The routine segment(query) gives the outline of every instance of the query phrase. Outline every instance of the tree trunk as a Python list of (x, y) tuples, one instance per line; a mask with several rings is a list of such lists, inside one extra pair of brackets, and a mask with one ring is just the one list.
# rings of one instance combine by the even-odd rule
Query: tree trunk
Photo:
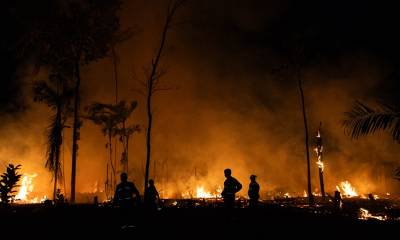
[(314, 203), (314, 199), (312, 194), (311, 179), (310, 165), (309, 146), (309, 140), (308, 129), (306, 113), (304, 95), (302, 86), (301, 75), (300, 69), (296, 69), (296, 76), (298, 81), (298, 85), (300, 93), (302, 106), (302, 110), (304, 123), (305, 133), (305, 146), (306, 150), (307, 170), (307, 183), (308, 197), (309, 205), (313, 205)]
[(319, 168), (319, 172), (320, 186), (321, 191), (322, 199), (325, 200), (325, 192), (324, 185), (323, 172), (321, 168)]
[(62, 131), (63, 131), (61, 115), (61, 106), (60, 91), (59, 80), (57, 80), (57, 84), (56, 88), (57, 96), (60, 99), (57, 99), (56, 114), (57, 139), (56, 148), (54, 168), (54, 180), (53, 197), (53, 201), (57, 200), (56, 199), (57, 184), (59, 171), (61, 168), (59, 170), (60, 162), (60, 153), (62, 141)]
[(129, 148), (129, 140), (130, 136), (128, 135), (127, 134), (126, 141), (126, 172), (128, 175), (129, 169), (129, 154), (128, 156)]
[[(111, 48), (112, 53), (113, 67), (114, 71), (115, 89), (115, 104), (118, 104), (118, 76), (117, 59), (117, 55), (115, 50), (115, 46), (113, 45)], [(115, 152), (114, 163), (115, 169), (117, 169), (117, 140), (116, 137), (114, 143), (115, 147), (114, 152)], [(115, 189), (116, 183), (116, 172), (115, 170), (114, 174), (113, 183)], [(110, 147), (111, 145), (112, 144), (110, 140)]]
[(155, 58), (152, 59), (151, 68), (151, 72), (147, 80), (147, 109), (148, 123), (146, 141), (146, 145), (147, 149), (146, 151), (147, 155), (146, 159), (145, 180), (144, 193), (146, 193), (149, 177), (149, 170), (151, 158), (151, 140), (152, 120), (151, 103), (151, 99), (155, 89), (154, 82), (157, 78), (158, 71), (158, 67), (167, 38), (168, 29), (169, 29), (175, 13), (179, 6), (183, 4), (184, 0), (176, 1), (171, 1), (168, 7), (167, 14), (163, 28), (163, 32), (162, 32), (160, 44), (157, 52)]
[(71, 197), (70, 201), (71, 203), (75, 203), (75, 195), (76, 175), (76, 169), (77, 153), (78, 149), (79, 129), (80, 125), (79, 121), (79, 117), (80, 93), (80, 81), (81, 83), (80, 74), (80, 70), (79, 61), (76, 61), (75, 66), (75, 71), (76, 83), (75, 90), (74, 111), (73, 133), (72, 146), (72, 157), (71, 178)]
[(116, 169), (115, 171), (116, 166), (113, 164), (112, 151), (112, 142), (111, 129), (109, 133), (108, 132), (108, 137), (109, 153), (109, 159), (111, 167), (112, 175), (111, 173), (112, 183), (111, 188), (113, 191), (116, 185)]
[(57, 178), (58, 172), (57, 168), (55, 168), (54, 175), (54, 180), (53, 195), (53, 201), (56, 201), (56, 197), (57, 185)]
[(151, 102), (152, 92), (153, 80), (150, 80), (150, 83), (148, 87), (151, 90), (148, 90), (147, 101), (147, 109), (148, 123), (146, 139), (146, 162), (145, 177), (145, 181), (144, 192), (145, 194), (147, 189), (149, 177), (149, 171), (151, 155), (151, 139), (152, 121)]

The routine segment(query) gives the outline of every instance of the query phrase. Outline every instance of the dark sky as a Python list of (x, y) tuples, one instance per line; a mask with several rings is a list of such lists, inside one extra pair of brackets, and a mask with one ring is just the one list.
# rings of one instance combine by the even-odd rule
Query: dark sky
[[(181, 32), (194, 45), (209, 44), (214, 55), (210, 55), (211, 61), (226, 61), (227, 57), (238, 54), (247, 59), (241, 63), (246, 65), (250, 71), (257, 71), (261, 68), (271, 68), (278, 67), (286, 62), (287, 58), (298, 45), (305, 46), (312, 57), (308, 58), (313, 66), (325, 67), (325, 64), (339, 66), (348, 58), (358, 56), (376, 59), (377, 64), (381, 65), (385, 80), (372, 96), (385, 97), (394, 102), (398, 86), (398, 72), (399, 60), (398, 56), (400, 52), (398, 28), (397, 24), (400, 17), (394, 3), (383, 1), (313, 1), (267, 0), (233, 1), (225, 0), (213, 1), (189, 1), (185, 16), (187, 31)], [(46, 7), (50, 6), (49, 1), (41, 0), (32, 5), (31, 1), (18, 0), (5, 2), (1, 22), (1, 27), (3, 32), (1, 40), (1, 62), (3, 76), (1, 82), (1, 93), (0, 104), (2, 111), (9, 111), (18, 110), (22, 103), (18, 94), (20, 87), (18, 83), (18, 71), (21, 71), (26, 56), (21, 57), (19, 42), (29, 28), (32, 19), (37, 17), (46, 12)], [(160, 0), (153, 5), (159, 5)]]

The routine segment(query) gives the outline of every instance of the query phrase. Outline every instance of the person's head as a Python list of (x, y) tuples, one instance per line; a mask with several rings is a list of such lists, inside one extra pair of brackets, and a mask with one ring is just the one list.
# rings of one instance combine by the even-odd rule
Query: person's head
[(127, 182), (128, 177), (126, 173), (121, 173), (120, 178), (122, 183), (123, 182)]
[(256, 179), (256, 175), (251, 175), (250, 178), (250, 179), (253, 183)]
[(154, 186), (154, 180), (152, 179), (149, 180), (149, 185), (152, 186)]
[(228, 168), (224, 170), (224, 173), (225, 177), (230, 177), (231, 175), (231, 169)]

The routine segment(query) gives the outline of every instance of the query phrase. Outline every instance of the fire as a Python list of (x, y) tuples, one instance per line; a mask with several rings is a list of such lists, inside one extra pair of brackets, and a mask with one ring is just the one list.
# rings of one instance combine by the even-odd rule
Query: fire
[(196, 188), (196, 198), (211, 198), (214, 196), (211, 193), (204, 190), (204, 186), (200, 186)]
[(193, 192), (191, 191), (187, 191), (182, 193), (182, 195), (181, 195), (183, 199), (198, 198), (218, 198), (222, 192), (222, 190), (223, 190), (221, 186), (218, 186), (215, 191), (211, 192), (210, 191), (206, 191), (204, 186), (200, 185), (202, 186), (197, 186), (195, 191), (193, 195)]
[(376, 219), (382, 221), (383, 221), (387, 220), (387, 216), (375, 216), (371, 214), (370, 214), (368, 210), (363, 208), (360, 208), (359, 217), (359, 219), (364, 220), (372, 219)]
[(36, 173), (32, 174), (24, 174), (22, 178), (21, 184), (18, 192), (15, 198), (18, 201), (26, 202), (28, 201), (28, 197), (29, 195), (33, 190), (34, 189), (33, 180), (37, 175)]
[(314, 150), (317, 156), (318, 161), (316, 162), (319, 169), (321, 169), (322, 173), (324, 170), (324, 165), (322, 161), (322, 154), (323, 150), (322, 141), (321, 137), (320, 130), (318, 130), (316, 138), (317, 140), (317, 147), (314, 148)]
[(318, 157), (318, 161), (316, 162), (319, 169), (320, 167), (321, 171), (324, 171), (324, 164), (320, 159), (320, 157)]
[(31, 194), (33, 193), (34, 187), (33, 181), (36, 176), (37, 178), (37, 176), (36, 172), (32, 174), (23, 174), (19, 190), (15, 198), (17, 204), (18, 203), (39, 203), (43, 202), (48, 199), (46, 195), (39, 199), (38, 197), (32, 197)]
[(342, 195), (350, 197), (354, 197), (359, 196), (355, 189), (351, 186), (350, 182), (346, 181), (344, 181), (340, 183), (340, 187), (338, 186), (336, 186), (337, 190), (342, 193)]
[(308, 195), (306, 191), (304, 189), (303, 193), (303, 197), (308, 197)]

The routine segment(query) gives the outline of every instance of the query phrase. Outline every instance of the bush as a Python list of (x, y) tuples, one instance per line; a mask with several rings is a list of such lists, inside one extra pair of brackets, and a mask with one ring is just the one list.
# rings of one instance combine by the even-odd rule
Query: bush
[(1, 176), (0, 185), (0, 199), (3, 204), (7, 204), (13, 201), (15, 197), (15, 193), (16, 191), (14, 189), (19, 186), (17, 184), (21, 177), (21, 175), (17, 171), (20, 169), (21, 165), (14, 166), (13, 164), (9, 164), (6, 169), (6, 173), (5, 171)]

